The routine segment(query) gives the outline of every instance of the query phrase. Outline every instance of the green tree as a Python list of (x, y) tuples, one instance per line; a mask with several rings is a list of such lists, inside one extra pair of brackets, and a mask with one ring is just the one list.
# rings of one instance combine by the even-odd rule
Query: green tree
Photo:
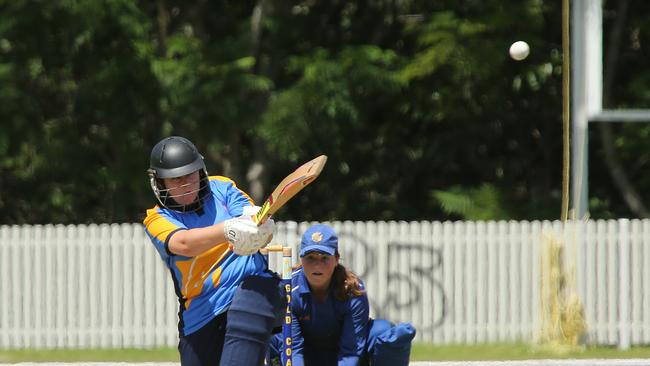
[[(204, 153), (210, 173), (231, 176), (259, 202), (294, 167), (322, 153), (330, 158), (319, 180), (289, 203), (275, 218), (298, 220), (340, 220), (559, 219), (562, 163), (561, 108), (561, 3), (533, 0), (308, 2), (267, 0), (245, 1), (114, 0), (99, 2), (87, 0), (6, 0), (0, 3), (0, 223), (70, 223), (140, 221), (145, 209), (155, 204), (145, 175), (150, 147), (163, 136), (174, 134), (190, 136)], [(593, 134), (590, 187), (593, 217), (637, 216), (643, 211), (632, 207), (612, 161), (622, 167), (641, 204), (648, 199), (648, 180), (643, 174), (648, 160), (644, 138), (649, 134), (645, 125), (618, 125), (609, 133)], [(606, 73), (612, 80), (607, 101), (613, 107), (648, 105), (648, 74), (644, 54), (650, 33), (649, 4), (623, 1), (606, 3), (605, 31), (616, 35), (617, 62), (606, 62)], [(531, 56), (517, 63), (506, 55), (509, 45), (520, 38), (532, 45)]]

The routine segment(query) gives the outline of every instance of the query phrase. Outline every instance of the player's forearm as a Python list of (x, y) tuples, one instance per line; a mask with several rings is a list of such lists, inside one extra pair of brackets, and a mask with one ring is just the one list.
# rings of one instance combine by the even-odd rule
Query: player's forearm
[(175, 254), (190, 257), (196, 256), (212, 248), (217, 245), (227, 243), (224, 233), (223, 223), (219, 223), (211, 226), (186, 230), (180, 230), (173, 235), (169, 242), (169, 250)]

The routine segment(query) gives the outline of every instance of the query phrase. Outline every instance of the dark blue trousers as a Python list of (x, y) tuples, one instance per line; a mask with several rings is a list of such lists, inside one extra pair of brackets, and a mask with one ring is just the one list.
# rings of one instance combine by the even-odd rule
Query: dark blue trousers
[[(408, 366), (411, 347), (411, 342), (415, 335), (415, 329), (408, 323), (400, 323), (396, 325), (384, 319), (370, 319), (369, 331), (365, 353), (359, 362), (359, 366)], [(313, 354), (307, 354), (303, 355), (305, 359), (305, 365), (312, 366), (336, 366), (337, 362), (337, 355), (312, 349)], [(280, 333), (272, 337), (267, 358), (267, 363), (273, 366), (280, 364), (280, 355), (282, 352), (283, 338)]]
[(179, 343), (179, 349), (182, 366), (258, 366), (262, 365), (268, 346), (272, 330), (282, 321), (283, 297), (282, 289), (279, 285), (279, 279), (274, 277), (248, 276), (244, 279), (240, 285), (227, 312), (218, 316), (196, 332), (181, 337)]
[(218, 366), (220, 359), (225, 336), (227, 313), (222, 313), (197, 331), (191, 334), (180, 337), (178, 349), (180, 354), (181, 365), (186, 366)]

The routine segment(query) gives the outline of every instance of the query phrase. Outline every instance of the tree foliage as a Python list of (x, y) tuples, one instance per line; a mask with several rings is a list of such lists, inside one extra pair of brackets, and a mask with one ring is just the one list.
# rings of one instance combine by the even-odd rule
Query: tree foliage
[[(192, 139), (205, 156), (210, 173), (231, 176), (259, 202), (264, 194), (300, 163), (325, 153), (330, 159), (320, 178), (278, 213), (279, 220), (349, 220), (550, 219), (559, 217), (562, 161), (561, 110), (561, 3), (535, 0), (425, 1), (218, 1), (51, 0), (0, 0), (0, 210), (3, 223), (137, 222), (154, 202), (146, 174), (150, 148), (161, 138), (174, 133)], [(627, 13), (612, 102), (616, 107), (648, 108), (650, 72), (647, 68), (650, 6), (635, 3)], [(615, 129), (616, 152), (643, 198), (650, 199), (645, 168), (649, 160), (644, 141), (650, 127), (625, 125)], [(627, 216), (631, 213), (598, 157), (603, 154), (597, 135), (593, 140), (592, 217)], [(510, 44), (521, 38), (533, 46), (531, 56), (523, 62), (512, 61), (506, 53)], [(612, 2), (606, 2), (606, 31), (621, 12)]]

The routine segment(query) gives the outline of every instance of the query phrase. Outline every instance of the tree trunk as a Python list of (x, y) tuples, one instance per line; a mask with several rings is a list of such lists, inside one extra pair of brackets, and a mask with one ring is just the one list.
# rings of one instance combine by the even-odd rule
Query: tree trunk
[[(252, 140), (252, 145), (251, 149), (253, 156), (246, 173), (246, 179), (248, 183), (248, 192), (259, 206), (274, 187), (269, 187), (269, 170), (268, 166), (270, 161), (266, 147), (262, 140), (255, 135)], [(267, 8), (266, 0), (258, 0), (251, 17), (251, 54), (256, 60), (253, 72), (259, 75), (264, 74), (261, 58), (262, 51), (261, 47), (262, 41), (262, 26)], [(267, 92), (260, 95), (256, 94), (251, 96), (251, 106), (259, 112), (258, 115), (262, 115), (264, 108), (269, 97)]]

